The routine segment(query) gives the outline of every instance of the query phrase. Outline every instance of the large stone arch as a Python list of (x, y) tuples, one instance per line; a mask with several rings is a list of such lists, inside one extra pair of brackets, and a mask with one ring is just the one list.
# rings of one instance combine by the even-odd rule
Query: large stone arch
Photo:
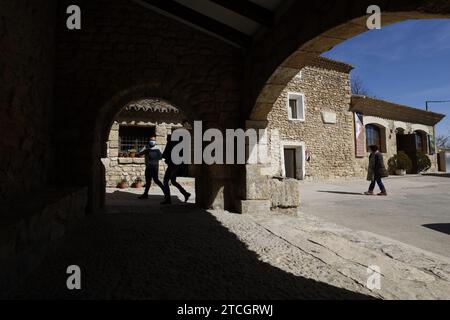
[[(318, 56), (350, 38), (367, 31), (367, 8), (374, 3), (370, 1), (344, 1), (325, 0), (311, 2), (295, 1), (283, 15), (277, 17), (278, 23), (266, 34), (256, 41), (248, 55), (245, 76), (246, 91), (244, 96), (242, 116), (254, 126), (267, 126), (267, 117), (277, 99), (289, 83), (311, 60), (315, 60)], [(377, 3), (382, 11), (382, 26), (410, 19), (426, 19), (450, 16), (450, 1), (446, 0), (438, 1), (381, 1)], [(245, 198), (248, 200), (269, 198), (262, 192), (256, 196), (247, 191)], [(254, 172), (260, 172), (259, 168), (246, 168), (247, 174)], [(251, 185), (252, 181), (256, 179), (254, 173), (250, 178), (246, 178), (247, 185)], [(262, 179), (259, 183), (264, 184)]]
[[(254, 47), (249, 60), (254, 62), (247, 67), (247, 85), (248, 95), (245, 104), (249, 119), (260, 121), (265, 120), (273, 104), (282, 91), (292, 79), (308, 62), (337, 45), (357, 35), (367, 31), (367, 17), (365, 13), (371, 1), (348, 1), (344, 2), (331, 0), (318, 2), (308, 5), (303, 2), (294, 3), (292, 7), (280, 20), (286, 20), (286, 23), (280, 23), (272, 30), (271, 34), (258, 42)], [(382, 1), (378, 3), (382, 11), (382, 22), (383, 26), (410, 19), (450, 18), (450, 1)]]

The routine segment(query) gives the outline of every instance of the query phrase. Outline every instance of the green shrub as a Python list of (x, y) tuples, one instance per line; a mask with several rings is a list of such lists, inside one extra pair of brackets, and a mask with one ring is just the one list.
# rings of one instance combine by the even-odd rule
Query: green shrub
[(421, 151), (417, 151), (417, 162), (418, 172), (424, 172), (428, 171), (431, 167), (431, 162), (429, 158), (426, 154)]
[(397, 170), (406, 170), (407, 172), (411, 170), (412, 168), (412, 162), (411, 160), (405, 152), (401, 151), (396, 155), (395, 155), (388, 160), (388, 165), (390, 173), (394, 173), (396, 169)]

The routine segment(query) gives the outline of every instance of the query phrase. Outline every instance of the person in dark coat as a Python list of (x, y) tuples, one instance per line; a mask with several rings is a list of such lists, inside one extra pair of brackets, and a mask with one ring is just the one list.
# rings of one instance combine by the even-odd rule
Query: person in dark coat
[(378, 185), (381, 191), (378, 195), (381, 196), (387, 196), (387, 192), (385, 187), (381, 179), (388, 176), (388, 172), (386, 168), (384, 163), (383, 156), (379, 150), (378, 146), (373, 145), (368, 148), (372, 151), (369, 157), (369, 162), (367, 180), (372, 182), (371, 183), (368, 191), (363, 194), (368, 195), (374, 195), (375, 184), (379, 184)]
[(162, 154), (160, 150), (156, 145), (156, 136), (151, 136), (148, 145), (143, 148), (139, 151), (137, 155), (140, 156), (145, 155), (145, 166), (146, 164), (145, 175), (146, 183), (145, 187), (144, 194), (139, 197), (139, 199), (148, 199), (148, 195), (152, 180), (161, 188), (164, 193), (165, 190), (164, 185), (159, 179), (158, 175), (159, 171), (159, 162), (162, 158)]
[(187, 164), (175, 164), (172, 160), (172, 151), (175, 145), (175, 144), (171, 139), (171, 135), (168, 135), (166, 147), (162, 155), (165, 160), (167, 167), (164, 177), (163, 182), (164, 186), (165, 200), (161, 204), (165, 205), (167, 204), (171, 204), (171, 196), (169, 182), (179, 190), (183, 195), (186, 203), (192, 195), (188, 192), (176, 181), (177, 177), (182, 176), (187, 169)]

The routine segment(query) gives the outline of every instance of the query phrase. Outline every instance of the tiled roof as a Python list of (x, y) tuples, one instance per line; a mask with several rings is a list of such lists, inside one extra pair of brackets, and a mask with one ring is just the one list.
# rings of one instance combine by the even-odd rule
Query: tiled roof
[(321, 68), (334, 70), (337, 71), (346, 73), (350, 73), (354, 68), (352, 65), (342, 62), (328, 58), (320, 56), (316, 56), (318, 57), (313, 58), (309, 61), (308, 61), (307, 65)]
[(126, 106), (125, 107), (124, 109), (128, 111), (137, 111), (152, 112), (179, 113), (179, 109), (178, 109), (170, 104), (162, 100), (156, 99), (144, 99), (132, 102)]
[(378, 99), (357, 95), (352, 95), (351, 111), (360, 112), (365, 115), (406, 122), (434, 126), (443, 119), (446, 115), (427, 111)]

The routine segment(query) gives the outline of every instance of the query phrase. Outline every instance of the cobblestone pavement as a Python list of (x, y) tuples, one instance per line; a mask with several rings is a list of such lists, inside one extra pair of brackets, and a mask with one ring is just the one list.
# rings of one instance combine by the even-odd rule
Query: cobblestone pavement
[[(179, 202), (170, 207), (159, 207), (160, 196), (153, 196), (149, 201), (136, 202), (136, 194), (125, 191), (108, 194), (110, 206), (105, 214), (89, 217), (79, 224), (56, 250), (24, 284), (14, 297), (41, 299), (54, 298), (79, 299), (304, 299), (435, 298), (449, 297), (449, 263), (427, 253), (365, 233), (356, 233), (302, 214), (296, 217), (273, 214), (241, 215), (218, 211), (206, 211), (196, 208), (192, 203), (184, 204)], [(75, 292), (66, 289), (66, 268), (70, 265), (79, 265), (82, 271), (82, 290)], [(382, 291), (371, 291), (366, 288), (367, 265), (379, 264), (382, 274)]]

